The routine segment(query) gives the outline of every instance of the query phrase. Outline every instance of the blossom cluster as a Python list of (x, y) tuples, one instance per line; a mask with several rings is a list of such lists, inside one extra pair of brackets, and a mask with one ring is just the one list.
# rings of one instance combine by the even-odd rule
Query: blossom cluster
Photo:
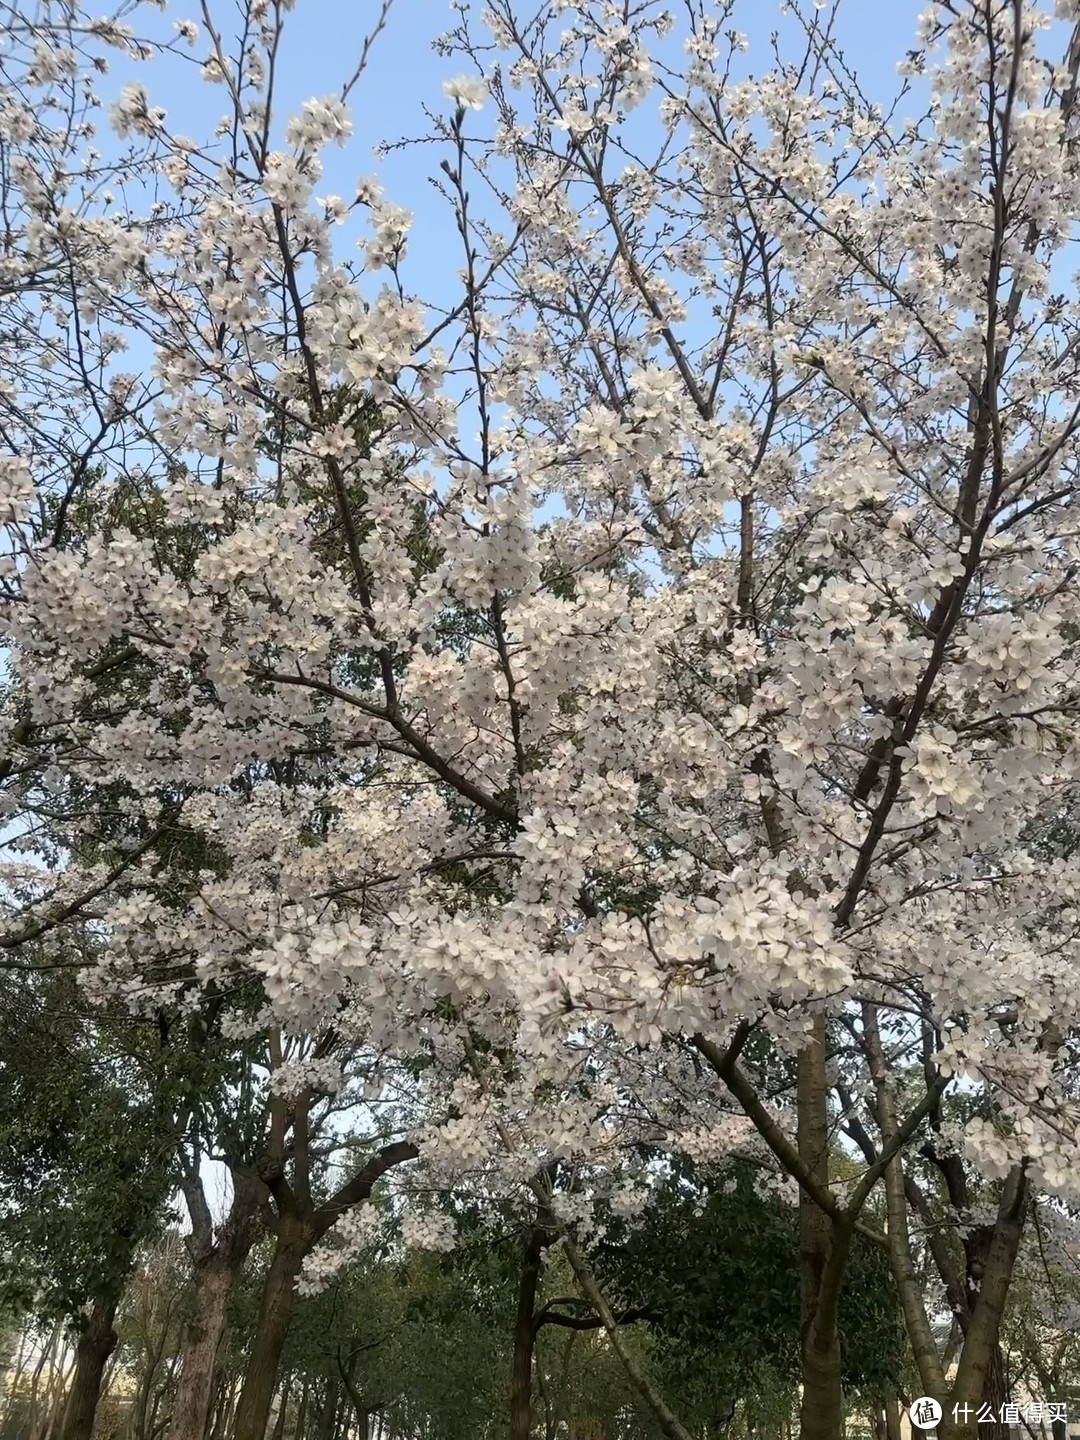
[[(928, 125), (888, 122), (825, 66), (736, 76), (740, 40), (691, 23), (678, 85), (655, 57), (675, 22), (652, 7), (545, 4), (530, 40), (506, 0), (491, 0), (487, 41), (446, 85), (444, 185), (460, 295), (428, 305), (409, 280), (412, 212), (363, 180), (353, 200), (321, 192), (326, 150), (353, 135), (348, 88), (306, 101), (278, 133), (271, 121), (275, 34), (258, 6), (238, 61), (187, 21), (167, 43), (194, 47), (235, 149), (174, 136), (149, 83), (121, 87), (108, 112), (131, 197), (106, 190), (92, 126), (54, 124), (74, 76), (91, 85), (100, 48), (140, 49), (130, 34), (92, 31), (87, 54), (45, 41), (1, 59), (0, 134), (13, 151), (2, 283), (20, 343), (0, 346), (0, 584), (6, 654), (4, 814), (41, 848), (43, 883), (6, 870), (5, 942), (93, 917), (105, 957), (87, 987), (147, 1010), (255, 987), (259, 1024), (295, 1037), (335, 1033), (359, 1055), (394, 1058), (409, 1075), (425, 1175), (502, 1201), (554, 1171), (580, 1182), (551, 1199), (560, 1224), (589, 1229), (605, 1199), (629, 1215), (643, 1202), (626, 1157), (648, 1146), (707, 1165), (759, 1141), (789, 1160), (801, 1115), (763, 1075), (805, 1054), (814, 1027), (843, 1036), (844, 1066), (821, 1074), (835, 1106), (882, 1140), (882, 1075), (868, 1014), (909, 1086), (977, 1087), (984, 1111), (955, 1143), (969, 1166), (998, 1183), (1020, 1168), (1049, 1194), (1080, 1197), (1073, 1037), (1080, 1029), (1080, 860), (1069, 837), (1079, 821), (1080, 305), (1057, 282), (1080, 212), (1076, 119), (1045, 88), (1045, 6), (993, 7), (962, 22), (941, 6), (916, 54), (928, 81)], [(272, 1082), (279, 1096), (339, 1091), (344, 1061), (283, 1062)], [(632, 161), (625, 117), (653, 104), (664, 139), (651, 163)], [(414, 1211), (402, 1223), (407, 1243), (439, 1249), (453, 1238), (442, 1212)], [(981, 78), (988, 53), (1016, 61), (1007, 113), (988, 101)], [(498, 216), (478, 215), (465, 180), (473, 165)], [(748, 1108), (732, 1083), (735, 1063), (770, 1103)], [(309, 1285), (333, 1263), (334, 1247), (311, 1258)]]

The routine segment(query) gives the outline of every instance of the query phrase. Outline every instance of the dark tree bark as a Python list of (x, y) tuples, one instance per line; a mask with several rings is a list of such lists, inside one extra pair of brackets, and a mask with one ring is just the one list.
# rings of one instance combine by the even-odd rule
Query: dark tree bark
[(265, 1283), (249, 1359), (236, 1409), (233, 1440), (265, 1440), (280, 1361), (292, 1314), (296, 1283), (305, 1257), (313, 1243), (307, 1228), (281, 1223), (278, 1230), (273, 1258)]
[(230, 1376), (220, 1370), (214, 1381), (215, 1396), (213, 1404), (213, 1419), (211, 1429), (211, 1440), (222, 1440), (227, 1430), (233, 1402), (235, 1386)]
[(75, 1368), (64, 1409), (60, 1440), (90, 1440), (101, 1391), (101, 1384), (106, 1365), (117, 1343), (114, 1321), (118, 1302), (113, 1299), (96, 1301), (89, 1314), (83, 1321), (77, 1343)]
[(887, 1396), (884, 1409), (885, 1425), (885, 1434), (886, 1440), (902, 1440), (900, 1405), (896, 1395)]
[(277, 1414), (272, 1434), (272, 1440), (283, 1440), (286, 1421), (291, 1379), (291, 1375), (287, 1372), (281, 1385), (278, 1401)]
[(292, 1440), (304, 1440), (305, 1430), (307, 1419), (308, 1404), (310, 1389), (310, 1377), (305, 1375), (298, 1408), (296, 1424)]
[[(799, 1205), (802, 1402), (800, 1412), (800, 1440), (842, 1440), (844, 1409), (838, 1317), (839, 1292), (849, 1238), (837, 1233), (838, 1228), (811, 1196), (801, 1189)], [(799, 1052), (797, 1074), (799, 1158), (808, 1172), (824, 1187), (828, 1187), (829, 1091), (826, 1070), (826, 1026), (823, 1018), (816, 1018), (806, 1046)]]
[(527, 1237), (518, 1288), (518, 1299), (515, 1323), (510, 1406), (510, 1440), (529, 1440), (531, 1428), (532, 1367), (536, 1336), (535, 1309), (544, 1242), (544, 1231), (534, 1226)]
[(222, 1256), (218, 1255), (196, 1268), (194, 1279), (194, 1313), (184, 1339), (180, 1376), (169, 1429), (169, 1440), (206, 1440), (211, 1431), (217, 1358), (225, 1330), (228, 1303), (237, 1273)]
[(192, 1172), (183, 1185), (192, 1222), (191, 1248), (194, 1270), (194, 1312), (183, 1340), (180, 1377), (174, 1402), (168, 1440), (208, 1440), (212, 1427), (219, 1350), (226, 1330), (229, 1300), (256, 1237), (258, 1194), (250, 1184), (234, 1174), (234, 1192), (229, 1214), (216, 1237), (199, 1176)]
[(315, 1440), (334, 1440), (336, 1429), (340, 1399), (340, 1382), (336, 1379), (329, 1379), (327, 1383), (323, 1398)]
[[(321, 1205), (313, 1204), (308, 1179), (310, 1160), (307, 1142), (307, 1115), (304, 1101), (295, 1102), (292, 1121), (295, 1156), (294, 1184), (289, 1184), (280, 1158), (270, 1157), (263, 1169), (263, 1181), (276, 1208), (274, 1254), (264, 1287), (250, 1355), (235, 1413), (233, 1440), (265, 1440), (280, 1361), (292, 1315), (295, 1285), (306, 1256), (346, 1211), (368, 1199), (376, 1183), (393, 1167), (417, 1158), (417, 1148), (409, 1142), (392, 1142), (373, 1156)], [(284, 1131), (280, 1128), (275, 1147), (281, 1149)]]
[(982, 1399), (989, 1406), (994, 1418), (992, 1422), (986, 1420), (978, 1426), (979, 1440), (1011, 1440), (1011, 1426), (1001, 1421), (1000, 1417), (1003, 1406), (1009, 1398), (1005, 1361), (1000, 1342), (994, 1341), (983, 1390)]

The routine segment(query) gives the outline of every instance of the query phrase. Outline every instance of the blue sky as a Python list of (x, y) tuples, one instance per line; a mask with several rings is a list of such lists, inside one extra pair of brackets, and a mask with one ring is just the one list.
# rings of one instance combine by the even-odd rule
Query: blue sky
[[(416, 222), (410, 241), (409, 284), (416, 294), (436, 294), (459, 263), (457, 252), (447, 253), (449, 214), (428, 180), (447, 153), (443, 146), (414, 146), (376, 160), (376, 146), (430, 132), (423, 106), (445, 112), (449, 106), (441, 92), (442, 83), (465, 68), (459, 60), (435, 54), (431, 43), (457, 19), (448, 0), (395, 0), (386, 27), (374, 47), (369, 68), (351, 97), (355, 135), (345, 151), (324, 151), (325, 174), (316, 194), (335, 192), (350, 200), (360, 176), (378, 174), (387, 199), (413, 210)], [(334, 93), (351, 70), (380, 9), (379, 0), (299, 0), (286, 19), (286, 40), (277, 88), (279, 121), (312, 96)], [(914, 44), (920, 0), (847, 0), (840, 7), (835, 33), (849, 63), (870, 97), (886, 104), (899, 88), (895, 65)], [(116, 66), (110, 86), (117, 87), (135, 76), (148, 86), (152, 102), (166, 107), (172, 131), (203, 139), (225, 107), (225, 93), (202, 83), (195, 64), (169, 60), (140, 67)], [(750, 39), (746, 69), (759, 73), (771, 67), (770, 34), (794, 35), (793, 21), (779, 0), (741, 0), (733, 21)], [(154, 17), (155, 27), (171, 32), (173, 20), (198, 17), (198, 0), (171, 0), (165, 19)], [(211, 10), (224, 31), (235, 12), (231, 4), (211, 0)], [(520, 0), (523, 17), (533, 13), (537, 0)], [(469, 124), (482, 129), (485, 118), (469, 116)], [(483, 0), (466, 0), (476, 13), (483, 9)], [(191, 58), (207, 53), (202, 40)], [(343, 249), (351, 248), (352, 226)]]
[[(357, 161), (382, 178), (386, 197), (414, 209), (418, 220), (439, 205), (427, 181), (446, 151), (417, 146), (376, 161), (371, 153), (379, 143), (422, 134), (428, 129), (422, 107), (446, 111), (448, 103), (441, 94), (441, 83), (464, 68), (458, 59), (434, 55), (431, 43), (457, 19), (447, 0), (396, 0), (386, 28), (378, 40), (369, 71), (361, 82), (353, 111), (356, 134), (344, 165), (340, 193), (346, 194)], [(291, 17), (291, 42), (280, 95), (289, 109), (312, 95), (332, 92), (359, 47), (379, 6), (372, 0), (299, 0)], [(915, 0), (849, 0), (840, 7), (837, 35), (853, 69), (857, 71), (868, 95), (885, 100), (898, 88), (895, 65), (914, 44), (917, 18), (923, 5)], [(781, 0), (742, 0), (734, 21), (749, 37), (748, 68), (762, 72), (771, 66), (770, 35), (776, 29), (783, 35), (793, 22), (782, 14)], [(420, 226), (411, 247), (416, 260), (425, 249)], [(535, 0), (521, 0), (520, 11), (525, 17), (538, 8)], [(433, 246), (432, 264), (445, 264), (445, 251)], [(483, 0), (470, 0), (471, 9), (480, 12)], [(326, 154), (328, 166), (338, 157)], [(481, 127), (481, 116), (469, 122)]]

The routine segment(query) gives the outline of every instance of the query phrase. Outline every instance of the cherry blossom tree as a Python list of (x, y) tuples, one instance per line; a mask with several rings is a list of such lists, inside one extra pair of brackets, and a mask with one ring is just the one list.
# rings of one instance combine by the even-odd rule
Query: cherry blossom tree
[[(1036, 1402), (1044, 1396), (1059, 1400), (1067, 1393), (1069, 1373), (1079, 1338), (1077, 1328), (1080, 1312), (1077, 1303), (1080, 1255), (1075, 1226), (1075, 1216), (1059, 1205), (1038, 1207), (1028, 1228), (1018, 1261), (1005, 1336), (1014, 1366), (1024, 1374), (1026, 1387)], [(1050, 1417), (1053, 1440), (1060, 1440), (1067, 1432), (1067, 1419)]]
[[(441, 49), (459, 67), (435, 124), (458, 293), (437, 306), (410, 287), (408, 212), (363, 179), (353, 199), (321, 194), (322, 151), (351, 137), (350, 112), (386, 3), (348, 73), (286, 120), (274, 111), (274, 79), (294, 20), (287, 0), (243, 0), (240, 30), (208, 0), (170, 41), (121, 42), (149, 56), (146, 85), (126, 85), (109, 110), (114, 136), (136, 147), (143, 181), (117, 219), (96, 190), (83, 208), (61, 204), (36, 151), (58, 164), (74, 143), (23, 90), (70, 93), (88, 71), (71, 5), (34, 23), (2, 104), (15, 216), (8, 242), (30, 361), (47, 404), (77, 411), (86, 442), (34, 408), (33, 378), (9, 382), (7, 451), (8, 815), (30, 835), (49, 816), (53, 869), (11, 872), (7, 950), (89, 911), (109, 936), (110, 956), (94, 982), (140, 1003), (195, 1004), (201, 988), (257, 976), (274, 1025), (422, 1063), (453, 1108), (411, 1140), (429, 1166), (482, 1167), (551, 1207), (550, 1163), (589, 1168), (657, 1125), (675, 1146), (760, 1147), (799, 1190), (804, 1440), (837, 1440), (844, 1417), (837, 1310), (852, 1239), (879, 1184), (910, 1338), (927, 1390), (951, 1411), (982, 1399), (1033, 1194), (1076, 1194), (1077, 861), (1039, 843), (1075, 795), (1080, 317), (1065, 271), (1079, 207), (1074, 0), (936, 0), (924, 14), (893, 110), (867, 99), (834, 40), (833, 11), (792, 7), (792, 52), (745, 60), (735, 5), (492, 0), (463, 6)], [(914, 1286), (904, 1150), (939, 1137), (1000, 1186), (953, 1382)], [(176, 136), (153, 94), (153, 58), (166, 44), (190, 49), (225, 113), (213, 134)], [(65, 548), (66, 494), (133, 484), (163, 509), (161, 526), (114, 524)], [(155, 871), (155, 838), (183, 824), (218, 855), (188, 905), (169, 905)], [(72, 796), (120, 785), (127, 836), (103, 859)], [(153, 356), (146, 395), (112, 373), (105, 327)], [(602, 1308), (575, 1240), (589, 1228), (588, 1185), (561, 1223), (580, 1282)], [(866, 1160), (856, 1180), (829, 1172), (841, 1126)], [(65, 174), (96, 175), (99, 157), (83, 132)], [(944, 1100), (972, 1091), (980, 1104), (961, 1130)], [(366, 218), (357, 262), (337, 240)], [(105, 444), (118, 423), (131, 453)]]

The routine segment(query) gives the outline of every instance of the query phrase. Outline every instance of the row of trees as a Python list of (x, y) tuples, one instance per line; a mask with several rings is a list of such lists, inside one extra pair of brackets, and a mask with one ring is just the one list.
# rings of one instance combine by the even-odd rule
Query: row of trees
[[(338, 90), (281, 117), (273, 91), (304, 12), (278, 0), (162, 21), (150, 0), (100, 20), (72, 0), (7, 3), (0, 106), (4, 317), (0, 340), (0, 596), (5, 622), (4, 1108), (0, 1211), (12, 1304), (75, 1328), (75, 1364), (56, 1423), (64, 1440), (88, 1438), (125, 1307), (179, 1193), (189, 1229), (174, 1374), (139, 1382), (132, 1426), (255, 1440), (302, 1417), (283, 1389), (303, 1291), (376, 1293), (428, 1251), (452, 1253), (438, 1281), (475, 1295), (508, 1357), (512, 1440), (538, 1427), (555, 1331), (602, 1331), (615, 1362), (608, 1416), (671, 1440), (797, 1421), (801, 1440), (837, 1440), (860, 1408), (894, 1429), (900, 1402), (920, 1391), (942, 1405), (941, 1440), (998, 1440), (979, 1412), (1070, 1381), (1080, 1144), (1077, 799), (1080, 309), (1061, 279), (1080, 210), (1076, 4), (936, 0), (901, 68), (909, 121), (866, 95), (836, 44), (834, 9), (795, 6), (765, 70), (746, 60), (734, 5), (587, 0), (461, 5), (440, 50), (462, 67), (433, 123), (455, 260), (437, 304), (411, 289), (407, 214), (365, 179), (352, 199), (320, 194), (390, 2), (385, 0)], [(460, 1419), (487, 1386), (439, 1406), (358, 1390), (351, 1320), (327, 1319), (337, 1373), (311, 1366), (303, 1424), (358, 1427), (372, 1409), (403, 1435)], [(195, 66), (213, 98), (201, 138), (179, 136), (137, 66), (152, 76)], [(466, 1255), (496, 1255), (503, 1236), (513, 1257), (497, 1282)], [(206, 1193), (211, 1164), (229, 1176), (223, 1214)], [(99, 130), (110, 58), (123, 71)], [(253, 1296), (245, 1329), (229, 1319), (245, 1285)], [(550, 1400), (547, 1424), (567, 1429), (569, 1400)]]
[[(325, 1279), (310, 1274), (291, 1304), (281, 1348), (267, 1356), (266, 1313), (281, 1302), (276, 1221), (264, 1151), (271, 1121), (265, 1080), (273, 1055), (251, 1042), (230, 1052), (226, 1083), (212, 1087), (206, 1036), (170, 1037), (161, 1022), (87, 1010), (69, 976), (13, 977), (5, 981), (4, 1075), (13, 1103), (0, 1140), (4, 1196), (5, 1393), (0, 1428), (8, 1440), (80, 1440), (94, 1433), (150, 1440), (163, 1436), (226, 1440), (245, 1420), (242, 1403), (253, 1373), (271, 1375), (262, 1432), (276, 1440), (326, 1440), (503, 1435), (592, 1440), (657, 1436), (664, 1428), (604, 1338), (602, 1320), (559, 1249), (554, 1217), (537, 1214), (529, 1226), (505, 1203), (484, 1212), (472, 1190), (444, 1189), (434, 1212), (460, 1232), (453, 1249), (410, 1223), (409, 1197), (384, 1195), (354, 1252)], [(632, 1367), (678, 1401), (685, 1423), (702, 1436), (787, 1436), (797, 1415), (799, 1382), (798, 1231), (796, 1207), (768, 1189), (756, 1164), (717, 1167), (684, 1159), (664, 1174), (643, 1215), (627, 1216), (614, 1201), (605, 1233), (590, 1249), (591, 1271), (602, 1285)], [(1072, 1397), (1080, 1357), (1080, 1284), (1072, 1228), (1058, 1206), (1035, 1212), (1004, 1319), (999, 1393)], [(867, 1232), (859, 1234), (842, 1303), (845, 1382), (854, 1430), (893, 1440), (918, 1381), (886, 1252)], [(312, 1125), (314, 1189), (339, 1193), (345, 1132), (328, 1145), (325, 1125)], [(926, 1234), (947, 1243), (947, 1203), (939, 1188)], [(927, 1240), (917, 1251), (922, 1286), (939, 1286)], [(219, 1172), (231, 1152), (231, 1183), (215, 1185), (207, 1161)], [(940, 1342), (954, 1353), (962, 1334), (955, 1320)], [(838, 1174), (855, 1171), (842, 1150), (832, 1157)]]
[[(87, 1010), (70, 978), (48, 971), (45, 979), (11, 976), (5, 982), (4, 1077), (12, 1104), (0, 1140), (6, 1313), (4, 1430), (8, 1435), (83, 1440), (97, 1430), (139, 1439), (230, 1436), (249, 1421), (253, 1376), (270, 1376), (261, 1433), (331, 1440), (338, 1435), (479, 1435), (513, 1434), (654, 1435), (661, 1429), (602, 1337), (602, 1323), (560, 1252), (553, 1216), (522, 1227), (513, 1207), (479, 1208), (472, 1192), (446, 1188), (433, 1214), (455, 1223), (461, 1238), (451, 1251), (414, 1224), (399, 1195), (374, 1207), (361, 1245), (324, 1281), (311, 1274), (296, 1295), (280, 1286), (280, 1225), (268, 1164), (273, 1104), (265, 1083), (274, 1056), (251, 1042), (209, 1068), (207, 1036), (172, 1037), (163, 1023)], [(797, 1223), (791, 1203), (762, 1191), (760, 1172), (749, 1165), (722, 1175), (685, 1161), (667, 1176), (643, 1222), (614, 1215), (593, 1259), (637, 1367), (648, 1363), (708, 1433), (782, 1431), (792, 1420), (798, 1382)], [(846, 1378), (868, 1412), (897, 1415), (911, 1372), (886, 1256), (867, 1240), (858, 1254), (845, 1300)], [(315, 1193), (343, 1194), (338, 1178), (356, 1137), (329, 1135), (329, 1113), (312, 1117), (310, 1166)], [(1020, 1327), (1035, 1356), (1046, 1360), (1051, 1336), (1040, 1320)], [(266, 1321), (286, 1304), (280, 1343)], [(211, 1174), (226, 1167), (231, 1178), (216, 1188)]]

